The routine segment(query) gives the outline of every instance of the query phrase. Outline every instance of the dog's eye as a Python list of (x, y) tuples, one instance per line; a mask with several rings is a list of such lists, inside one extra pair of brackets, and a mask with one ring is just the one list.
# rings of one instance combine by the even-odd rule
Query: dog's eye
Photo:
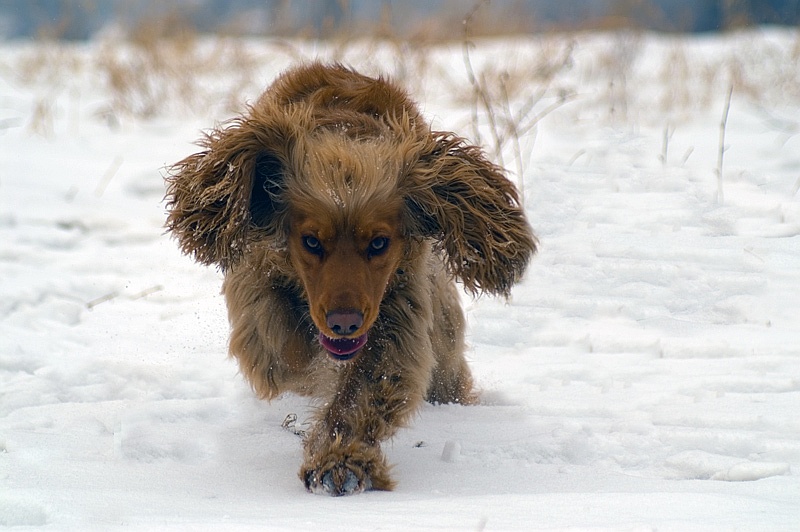
[(302, 236), (302, 242), (305, 249), (309, 252), (315, 254), (322, 254), (322, 245), (318, 238), (310, 235)]
[(377, 237), (370, 242), (368, 252), (370, 256), (374, 256), (379, 255), (383, 253), (387, 250), (389, 243), (389, 239), (386, 237)]

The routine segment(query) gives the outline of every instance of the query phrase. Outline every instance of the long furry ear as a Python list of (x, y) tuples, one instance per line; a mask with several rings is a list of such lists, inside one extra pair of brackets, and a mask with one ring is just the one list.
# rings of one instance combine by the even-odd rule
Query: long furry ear
[(285, 150), (275, 150), (275, 146), (285, 146), (287, 141), (275, 127), (271, 128), (263, 121), (240, 117), (209, 132), (197, 143), (203, 150), (186, 158), (169, 168), (166, 183), (167, 228), (178, 240), (182, 251), (204, 264), (216, 264), (225, 271), (240, 257), (249, 242), (255, 238), (276, 237), (280, 234), (281, 196)]
[(515, 187), (504, 175), (503, 170), (486, 159), (481, 149), (450, 133), (432, 132), (429, 145), (424, 148), (409, 172), (406, 199), (412, 233), (436, 239), (446, 254), (446, 264), (449, 271), (462, 281), (466, 289), (474, 294), (487, 293), (508, 296), (511, 288), (521, 277), (530, 259), (537, 249), (537, 241), (526, 220)]

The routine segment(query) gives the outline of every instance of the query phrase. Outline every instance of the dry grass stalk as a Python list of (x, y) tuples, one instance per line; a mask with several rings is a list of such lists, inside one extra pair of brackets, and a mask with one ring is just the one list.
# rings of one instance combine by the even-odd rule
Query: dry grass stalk
[(94, 193), (96, 197), (101, 197), (109, 184), (118, 172), (124, 161), (123, 157), (116, 155), (111, 163), (96, 186)]
[(719, 128), (719, 141), (717, 165), (715, 172), (717, 176), (717, 201), (720, 205), (724, 205), (723, 170), (723, 160), (726, 149), (725, 142), (725, 138), (728, 118), (733, 90), (733, 85), (731, 85), (727, 93)]
[(44, 138), (49, 138), (53, 136), (54, 132), (54, 116), (52, 100), (47, 97), (38, 99), (35, 103), (28, 126), (30, 131)]

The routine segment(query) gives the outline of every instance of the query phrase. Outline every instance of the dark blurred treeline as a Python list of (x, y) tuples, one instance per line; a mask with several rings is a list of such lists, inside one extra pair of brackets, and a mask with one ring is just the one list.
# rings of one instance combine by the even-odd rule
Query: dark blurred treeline
[(0, 38), (21, 38), (40, 37), (77, 40), (88, 39), (102, 31), (114, 29), (127, 33), (143, 26), (157, 26), (165, 33), (187, 29), (203, 33), (217, 32), (240, 35), (255, 35), (325, 37), (337, 35), (376, 35), (406, 38), (458, 38), (463, 35), (465, 19), (471, 12), (470, 29), (477, 34), (495, 34), (528, 33), (557, 30), (635, 28), (674, 32), (696, 32), (721, 31), (760, 24), (797, 25), (800, 20), (800, 0), (419, 0), (40, 0), (0, 0)]

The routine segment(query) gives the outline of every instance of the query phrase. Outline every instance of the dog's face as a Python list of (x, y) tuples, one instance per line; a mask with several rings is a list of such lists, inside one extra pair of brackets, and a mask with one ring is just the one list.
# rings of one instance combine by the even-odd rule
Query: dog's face
[(370, 329), (378, 317), (382, 299), (404, 256), (406, 243), (403, 226), (404, 201), (395, 190), (399, 165), (393, 162), (393, 149), (378, 141), (361, 142), (328, 136), (304, 147), (303, 162), (291, 178), (296, 182), (288, 193), (288, 250), (290, 261), (301, 282), (308, 301), (311, 317), (320, 332), (320, 343), (334, 359), (344, 361), (355, 357), (366, 343)]
[(321, 209), (314, 212), (298, 212), (290, 214), (289, 252), (292, 263), (300, 278), (308, 300), (311, 317), (320, 331), (320, 343), (335, 359), (347, 360), (356, 355), (366, 342), (369, 329), (376, 320), (384, 293), (401, 260), (404, 247), (404, 238), (398, 229), (400, 213), (394, 206), (376, 206), (371, 212), (362, 212), (354, 219), (342, 224), (335, 214)]

